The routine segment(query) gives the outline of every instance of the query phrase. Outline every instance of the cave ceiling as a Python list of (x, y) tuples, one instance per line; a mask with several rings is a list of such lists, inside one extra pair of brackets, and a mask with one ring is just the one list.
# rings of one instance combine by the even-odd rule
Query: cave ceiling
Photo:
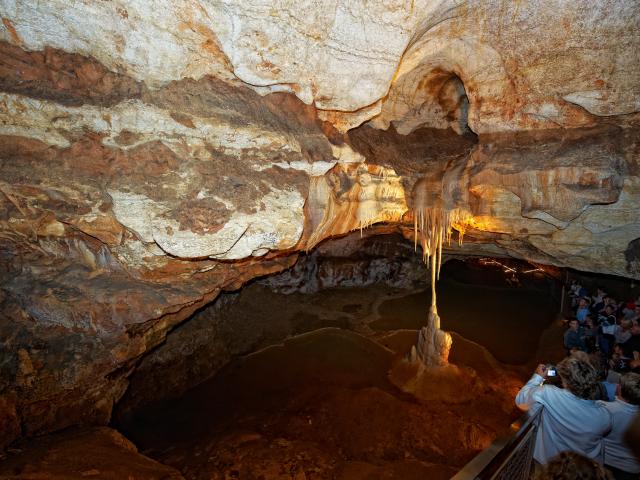
[(640, 279), (640, 36), (640, 5), (629, 1), (538, 2), (425, 0), (365, 2), (321, 1), (46, 1), (0, 1), (0, 318), (0, 423), (7, 442), (21, 434), (39, 433), (80, 422), (106, 423), (140, 355), (162, 342), (168, 330), (219, 295), (257, 277), (293, 266), (297, 255), (327, 239), (363, 228), (398, 232), (413, 239), (415, 202), (445, 197), (469, 214), (464, 244), (447, 247), (450, 254), (509, 256), (564, 267)]

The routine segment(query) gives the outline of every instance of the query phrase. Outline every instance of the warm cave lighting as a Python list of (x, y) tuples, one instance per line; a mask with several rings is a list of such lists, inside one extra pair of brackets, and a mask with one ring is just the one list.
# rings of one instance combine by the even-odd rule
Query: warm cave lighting
[[(640, 0), (333, 0), (0, 0), (0, 479), (363, 480), (528, 478), (534, 458), (536, 479), (554, 446), (577, 451), (640, 480), (640, 461), (627, 463), (616, 411), (633, 412), (640, 437), (640, 380), (620, 381), (640, 367)], [(588, 441), (578, 427), (567, 436), (546, 430), (559, 411), (576, 410), (575, 426), (588, 428), (597, 410), (581, 406), (610, 399), (611, 430)], [(537, 401), (545, 406), (513, 433), (508, 427)], [(572, 355), (585, 376), (571, 380), (561, 361)], [(567, 408), (550, 409), (553, 398)]]

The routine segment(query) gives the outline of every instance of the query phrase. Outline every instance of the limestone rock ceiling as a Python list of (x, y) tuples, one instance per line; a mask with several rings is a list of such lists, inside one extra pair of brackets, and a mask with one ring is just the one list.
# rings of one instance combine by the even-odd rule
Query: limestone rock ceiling
[[(95, 58), (109, 70), (154, 88), (185, 78), (199, 79), (208, 75), (249, 86), (259, 92), (289, 91), (321, 110), (321, 116), (346, 129), (373, 118), (374, 125), (387, 127), (393, 121), (404, 134), (419, 125), (442, 127), (456, 122), (451, 102), (462, 97), (462, 86), (469, 101), (469, 124), (476, 133), (520, 129), (589, 126), (600, 116), (631, 114), (640, 110), (639, 8), (636, 2), (613, 0), (558, 2), (543, 7), (537, 2), (430, 0), (399, 0), (380, 2), (305, 1), (293, 2), (158, 0), (143, 2), (123, 1), (105, 2), (56, 0), (45, 2), (2, 2), (0, 39), (36, 52), (48, 46)], [(90, 68), (82, 75), (91, 78)]]
[[(450, 253), (508, 255), (554, 265), (640, 278), (640, 181), (638, 121), (639, 15), (635, 2), (562, 2), (543, 12), (536, 3), (508, 2), (190, 2), (175, 2), (1, 2), (0, 10), (0, 345), (0, 443), (78, 423), (106, 423), (140, 357), (162, 341), (169, 330), (225, 290), (234, 290), (250, 279), (293, 266), (297, 253), (334, 236), (386, 222), (381, 232), (399, 231), (412, 239), (415, 199), (450, 197), (471, 216), (464, 245), (451, 247)], [(559, 127), (591, 127), (525, 136), (500, 135), (473, 137), (467, 127), (478, 133)], [(428, 129), (424, 127), (451, 128), (464, 135)], [(342, 132), (365, 121), (368, 125)]]

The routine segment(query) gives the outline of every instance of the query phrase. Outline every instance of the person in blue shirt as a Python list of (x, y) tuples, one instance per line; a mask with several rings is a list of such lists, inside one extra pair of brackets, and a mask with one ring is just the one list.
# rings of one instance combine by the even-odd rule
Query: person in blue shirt
[(574, 350), (586, 351), (586, 347), (584, 338), (585, 334), (584, 329), (580, 327), (579, 323), (577, 319), (571, 319), (569, 322), (569, 327), (564, 335), (564, 345), (566, 349), (570, 352)]
[(590, 301), (586, 298), (580, 298), (579, 301), (578, 307), (576, 311), (576, 317), (581, 324), (585, 322), (585, 317), (590, 313), (589, 302)]
[(611, 415), (602, 403), (595, 400), (599, 390), (596, 370), (589, 363), (571, 355), (557, 365), (556, 370), (564, 388), (544, 384), (547, 368), (544, 364), (539, 365), (531, 378), (522, 388), (516, 396), (516, 403), (519, 408), (526, 411), (533, 409), (542, 408), (534, 449), (534, 459), (542, 465), (563, 451), (574, 451), (603, 464), (604, 458), (603, 436), (609, 432), (612, 426)]
[(604, 439), (604, 462), (606, 467), (612, 471), (616, 480), (637, 480), (640, 476), (640, 463), (631, 451), (630, 446), (625, 440), (624, 435), (630, 427), (635, 417), (640, 411), (640, 374), (632, 373), (627, 373), (621, 377), (615, 402), (601, 403), (610, 412), (612, 419), (612, 430)]

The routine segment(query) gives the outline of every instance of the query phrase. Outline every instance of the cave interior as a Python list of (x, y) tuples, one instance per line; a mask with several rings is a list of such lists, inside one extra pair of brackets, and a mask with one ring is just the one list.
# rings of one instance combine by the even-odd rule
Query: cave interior
[(600, 285), (621, 301), (640, 298), (640, 8), (635, 2), (604, 0), (543, 5), (538, 2), (428, 0), (293, 2), (187, 0), (42, 2), (0, 2), (0, 478), (305, 479), (449, 478), (497, 439), (509, 436), (520, 413), (512, 399), (541, 359), (552, 364), (564, 358), (562, 319), (572, 314), (567, 285), (574, 279), (592, 291)]

